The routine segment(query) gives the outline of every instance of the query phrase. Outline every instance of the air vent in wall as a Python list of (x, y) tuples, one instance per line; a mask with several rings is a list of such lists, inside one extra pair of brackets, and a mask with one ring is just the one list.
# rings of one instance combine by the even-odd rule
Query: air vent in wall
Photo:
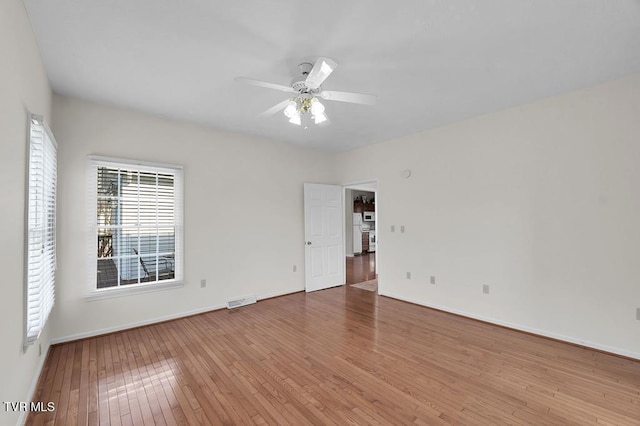
[(243, 306), (250, 304), (256, 303), (257, 299), (255, 295), (251, 295), (253, 296), (249, 296), (236, 299), (228, 301), (227, 304), (227, 309), (231, 309)]

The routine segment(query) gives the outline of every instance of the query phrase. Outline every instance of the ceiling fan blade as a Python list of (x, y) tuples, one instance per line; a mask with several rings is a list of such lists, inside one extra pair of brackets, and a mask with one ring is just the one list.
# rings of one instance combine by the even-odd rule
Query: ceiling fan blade
[(284, 109), (288, 105), (291, 100), (290, 99), (286, 99), (261, 113), (260, 116), (264, 116), (264, 117), (273, 115), (278, 112)]
[(319, 57), (313, 67), (307, 76), (306, 81), (308, 87), (315, 89), (319, 87), (325, 80), (337, 67), (337, 63), (330, 59), (325, 57)]
[(289, 93), (296, 93), (291, 87), (273, 83), (266, 82), (249, 78), (243, 77), (236, 77), (235, 79), (236, 81), (260, 87), (263, 87), (277, 90)]
[(376, 105), (378, 97), (374, 95), (355, 93), (351, 92), (331, 91), (323, 91), (318, 94), (318, 96), (325, 100), (334, 101), (371, 105)]

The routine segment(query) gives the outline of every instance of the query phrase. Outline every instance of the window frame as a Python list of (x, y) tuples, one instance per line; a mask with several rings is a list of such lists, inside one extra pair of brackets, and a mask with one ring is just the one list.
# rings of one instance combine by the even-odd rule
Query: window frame
[[(29, 113), (27, 124), (27, 151), (25, 215), (24, 272), (24, 306), (23, 345), (25, 350), (37, 341), (45, 327), (55, 304), (55, 283), (57, 264), (56, 230), (57, 224), (57, 143), (43, 116)], [(40, 253), (33, 247), (32, 240), (36, 233), (40, 233), (41, 244)], [(30, 323), (31, 316), (36, 315), (35, 324)], [(38, 273), (31, 274), (32, 267), (37, 267)], [(30, 298), (38, 292), (37, 301)], [(37, 137), (33, 134), (38, 132), (42, 135)], [(34, 205), (31, 201), (38, 198)], [(42, 153), (37, 154), (38, 148)], [(53, 199), (47, 201), (48, 196)]]
[[(184, 218), (183, 211), (183, 199), (184, 195), (183, 180), (183, 167), (179, 165), (93, 155), (88, 155), (87, 160), (87, 179), (88, 185), (87, 208), (88, 229), (87, 248), (87, 290), (85, 300), (96, 300), (164, 290), (183, 287), (184, 260), (183, 253), (184, 248), (183, 239)], [(97, 289), (97, 265), (98, 259), (96, 255), (98, 229), (97, 212), (98, 190), (98, 167), (120, 168), (133, 171), (169, 174), (173, 175), (174, 181), (175, 246), (174, 278), (170, 279)]]

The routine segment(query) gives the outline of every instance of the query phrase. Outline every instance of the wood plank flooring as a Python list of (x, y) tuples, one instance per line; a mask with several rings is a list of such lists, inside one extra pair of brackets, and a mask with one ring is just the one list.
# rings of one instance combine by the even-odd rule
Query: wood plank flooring
[(372, 280), (376, 278), (375, 261), (375, 253), (364, 253), (360, 255), (346, 258), (346, 284), (352, 284)]
[(39, 384), (36, 401), (55, 401), (56, 411), (48, 413), (32, 413), (26, 422), (31, 425), (276, 424), (280, 425), (331, 424), (499, 425), (504, 424), (573, 425), (605, 424), (640, 425), (640, 362), (525, 334), (387, 298), (348, 285), (308, 294), (297, 293), (229, 311), (222, 310), (52, 347)]

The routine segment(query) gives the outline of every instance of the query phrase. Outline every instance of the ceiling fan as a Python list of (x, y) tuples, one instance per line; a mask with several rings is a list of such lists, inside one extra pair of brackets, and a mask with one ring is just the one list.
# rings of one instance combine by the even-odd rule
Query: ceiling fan
[(295, 95), (279, 103), (260, 114), (264, 116), (269, 116), (283, 110), (290, 123), (301, 126), (303, 116), (309, 115), (316, 124), (329, 123), (324, 106), (318, 98), (325, 100), (370, 105), (376, 104), (378, 98), (373, 95), (348, 92), (323, 90), (321, 85), (337, 67), (337, 63), (327, 57), (319, 57), (313, 65), (307, 61), (298, 65), (302, 76), (294, 79), (290, 86), (271, 83), (244, 77), (237, 77), (236, 81), (242, 82), (253, 85), (277, 90)]

